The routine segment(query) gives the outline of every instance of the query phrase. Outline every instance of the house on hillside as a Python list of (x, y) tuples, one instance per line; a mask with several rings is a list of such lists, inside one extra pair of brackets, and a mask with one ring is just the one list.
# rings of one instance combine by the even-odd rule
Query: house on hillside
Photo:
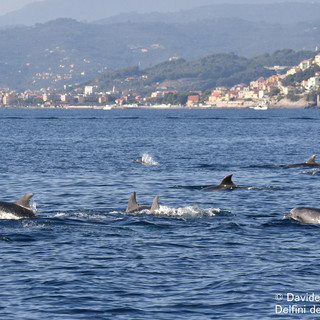
[(266, 82), (264, 78), (265, 77), (261, 77), (259, 78), (255, 81), (250, 82), (250, 88), (254, 90), (256, 89), (260, 91), (261, 90), (265, 90)]
[(316, 77), (312, 77), (308, 79), (307, 88), (308, 90), (312, 90), (318, 88), (320, 85), (320, 76), (314, 76)]
[(320, 54), (318, 54), (317, 56), (316, 54), (314, 61), (313, 62), (318, 65), (320, 66)]
[(282, 91), (284, 95), (288, 95), (288, 94), (293, 92), (295, 89), (293, 86), (285, 86), (287, 87), (282, 87)]
[(257, 100), (259, 98), (259, 94), (258, 90), (251, 90), (250, 87), (245, 87), (244, 89), (238, 92), (238, 95), (239, 99), (246, 100)]
[(214, 103), (221, 99), (221, 92), (212, 92), (212, 94), (210, 95), (208, 100), (209, 104), (212, 103)]
[(309, 60), (304, 60), (299, 64), (299, 68), (303, 71), (311, 67), (312, 65), (313, 59), (307, 59)]
[(287, 71), (286, 76), (293, 75), (297, 73), (299, 70), (300, 72), (300, 68), (299, 66), (295, 66), (291, 68)]
[(186, 105), (188, 106), (192, 106), (190, 107), (198, 105), (200, 101), (200, 96), (198, 95), (192, 95), (188, 96), (188, 99)]

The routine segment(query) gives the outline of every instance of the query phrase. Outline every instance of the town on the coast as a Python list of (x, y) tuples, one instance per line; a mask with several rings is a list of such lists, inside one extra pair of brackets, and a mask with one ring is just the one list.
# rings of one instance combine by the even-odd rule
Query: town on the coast
[[(133, 87), (123, 90), (118, 90), (115, 84), (111, 91), (103, 92), (98, 85), (86, 85), (74, 87), (66, 84), (63, 89), (43, 89), (35, 91), (29, 90), (18, 92), (9, 88), (0, 89), (0, 105), (4, 108), (94, 108), (98, 109), (125, 108), (185, 108), (272, 108), (303, 108), (320, 107), (320, 54), (318, 53), (313, 58), (305, 60), (295, 66), (275, 66), (267, 68), (274, 71), (274, 75), (267, 78), (261, 77), (254, 79), (248, 84), (240, 83), (229, 88), (224, 85), (204, 91), (195, 89), (187, 92), (179, 92), (175, 90), (171, 90), (164, 86), (158, 88), (154, 91), (147, 94), (143, 94)], [(173, 96), (180, 97), (177, 103), (168, 103)], [(148, 75), (140, 75), (141, 80), (147, 79)], [(127, 77), (124, 81), (140, 80)]]

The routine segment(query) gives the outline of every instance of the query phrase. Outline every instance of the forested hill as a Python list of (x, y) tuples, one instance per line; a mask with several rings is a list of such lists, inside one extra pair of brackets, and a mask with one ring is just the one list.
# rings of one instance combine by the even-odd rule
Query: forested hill
[(214, 54), (191, 62), (183, 59), (172, 60), (161, 63), (149, 68), (143, 69), (136, 67), (131, 67), (105, 74), (99, 78), (86, 83), (85, 85), (98, 85), (101, 90), (110, 91), (115, 84), (118, 90), (133, 89), (146, 93), (160, 87), (164, 87), (174, 90), (203, 90), (210, 89), (217, 86), (232, 86), (236, 84), (243, 83), (249, 84), (249, 82), (255, 80), (261, 76), (266, 77), (274, 74), (274, 71), (266, 69), (265, 67), (281, 66), (293, 66), (299, 64), (302, 60), (314, 57), (316, 53), (313, 51), (295, 51), (288, 49), (275, 51), (272, 55), (267, 54), (261, 55), (251, 58), (247, 58), (238, 56), (233, 53), (226, 53)]
[[(61, 19), (29, 27), (19, 27), (0, 31), (0, 88), (9, 88), (19, 90), (49, 88), (60, 88), (66, 85), (86, 81), (104, 73), (135, 65), (145, 68), (167, 60), (171, 57), (176, 56), (191, 61), (195, 60), (213, 53), (226, 52), (235, 52), (238, 56), (253, 57), (266, 52), (270, 53), (280, 48), (290, 48), (297, 51), (303, 48), (311, 50), (320, 45), (319, 35), (320, 23), (302, 23), (290, 25), (271, 24), (266, 22), (252, 22), (234, 18), (218, 19), (196, 21), (188, 23), (163, 23), (163, 22), (98, 24), (84, 23), (69, 19)], [(188, 64), (185, 69), (193, 68), (193, 64)], [(204, 59), (201, 63), (207, 64)]]

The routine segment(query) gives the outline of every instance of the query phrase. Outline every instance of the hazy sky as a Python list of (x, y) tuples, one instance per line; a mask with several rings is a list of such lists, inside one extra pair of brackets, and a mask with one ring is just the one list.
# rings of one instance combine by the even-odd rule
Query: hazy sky
[(42, 0), (1, 0), (0, 7), (0, 15), (2, 15), (8, 12), (16, 10), (21, 8), (27, 4), (34, 2), (40, 1), (44, 1)]
[[(8, 12), (16, 10), (21, 8), (28, 4), (32, 3), (33, 2), (37, 2), (46, 1), (44, 0), (0, 0), (0, 15), (2, 15)], [(314, 1), (316, 2), (320, 1), (320, 0), (232, 0), (224, 0), (227, 2), (235, 2), (233, 3), (242, 2), (254, 3), (269, 2), (280, 2), (293, 1), (306, 2), (310, 2)], [(211, 1), (215, 2), (218, 0), (213, 0)], [(225, 1), (221, 0), (221, 3)]]

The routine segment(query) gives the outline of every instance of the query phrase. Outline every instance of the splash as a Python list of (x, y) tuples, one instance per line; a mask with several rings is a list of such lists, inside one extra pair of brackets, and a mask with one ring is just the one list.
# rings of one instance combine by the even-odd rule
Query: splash
[(69, 219), (77, 219), (94, 220), (99, 220), (104, 219), (107, 217), (103, 214), (95, 213), (78, 212), (68, 213), (59, 212), (61, 213), (57, 213), (53, 216), (56, 218), (65, 217)]
[(313, 168), (313, 169), (300, 172), (302, 173), (300, 174), (311, 175), (319, 175), (320, 173), (320, 172), (319, 168)]
[(205, 209), (198, 206), (189, 206), (181, 208), (173, 208), (165, 206), (160, 206), (160, 208), (152, 213), (150, 210), (144, 210), (138, 213), (139, 214), (143, 214), (152, 215), (160, 217), (182, 218), (196, 218), (209, 217), (213, 217), (218, 213), (222, 211), (218, 208), (211, 208)]
[(159, 165), (159, 163), (155, 161), (154, 160), (151, 155), (147, 154), (149, 153), (144, 153), (142, 156), (142, 164), (148, 165), (152, 165), (154, 166)]
[(35, 200), (33, 200), (31, 206), (31, 208), (34, 212), (35, 214), (37, 211), (37, 205)]

